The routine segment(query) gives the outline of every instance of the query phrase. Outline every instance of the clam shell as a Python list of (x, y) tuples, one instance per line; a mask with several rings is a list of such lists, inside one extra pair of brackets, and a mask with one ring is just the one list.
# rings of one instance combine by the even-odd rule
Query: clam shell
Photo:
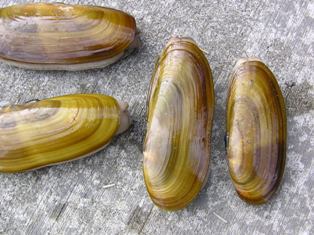
[(104, 7), (77, 5), (70, 5), (59, 3), (32, 3), (23, 5), (16, 5), (9, 7), (0, 9), (0, 59), (5, 62), (16, 66), (28, 69), (49, 70), (82, 70), (103, 67), (113, 63), (137, 46), (136, 33), (136, 23), (133, 17), (121, 11)]
[(144, 147), (144, 176), (147, 189), (152, 200), (157, 206), (169, 210), (177, 210), (185, 207), (195, 198), (207, 180), (209, 171), (210, 151), (210, 136), (212, 124), (214, 105), (214, 94), (212, 77), (210, 67), (205, 56), (192, 39), (186, 38), (172, 38), (166, 46), (157, 62), (155, 71), (152, 78), (148, 106), (148, 121), (147, 132)]
[(227, 130), (228, 142), (227, 149), (230, 175), (238, 195), (245, 201), (256, 204), (266, 202), (277, 189), (284, 173), (286, 153), (286, 138), (287, 134), (285, 106), (283, 97), (279, 86), (274, 75), (264, 63), (257, 59), (252, 58), (250, 59), (243, 59), (238, 62), (231, 75), (229, 90), (227, 110)]
[(94, 94), (77, 94), (52, 98), (20, 105), (7, 106), (0, 109), (0, 172), (6, 172), (10, 173), (24, 171), (39, 168), (50, 165), (73, 160), (89, 155), (103, 148), (109, 143), (113, 136), (127, 129), (129, 125), (128, 115), (125, 104), (119, 103), (113, 98), (109, 96)]

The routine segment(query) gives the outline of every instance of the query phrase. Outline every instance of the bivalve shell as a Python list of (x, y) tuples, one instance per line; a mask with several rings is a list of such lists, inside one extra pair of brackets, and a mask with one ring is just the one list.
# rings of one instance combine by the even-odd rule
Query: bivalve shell
[(50, 165), (73, 160), (89, 155), (105, 147), (115, 135), (122, 132), (127, 129), (130, 123), (126, 103), (120, 103), (113, 98), (109, 96), (94, 94), (77, 94), (57, 97), (20, 105), (7, 106), (0, 109), (0, 172), (5, 172), (12, 173), (35, 169)]
[(29, 3), (31, 4), (16, 5), (0, 9), (0, 60), (13, 65), (27, 69), (50, 70), (80, 70), (104, 67), (113, 63), (137, 46), (136, 31), (136, 23), (134, 18), (130, 15), (118, 10), (96, 6), (70, 5), (59, 3)]
[(148, 106), (148, 121), (147, 132), (144, 147), (144, 175), (146, 187), (151, 198), (156, 205), (166, 210), (176, 210), (186, 207), (197, 195), (207, 181), (209, 171), (210, 153), (210, 138), (214, 107), (214, 94), (212, 77), (210, 67), (206, 58), (193, 40), (189, 38), (172, 38), (166, 46), (157, 62), (155, 72), (152, 78)]
[(256, 204), (266, 202), (277, 189), (281, 181), (284, 171), (285, 166), (287, 129), (286, 124), (286, 116), (284, 100), (279, 86), (275, 77), (266, 65), (257, 59), (252, 58), (250, 59), (241, 59), (236, 65), (231, 75), (229, 90), (227, 110), (227, 135), (228, 139), (227, 148), (230, 175), (238, 195), (245, 201)]

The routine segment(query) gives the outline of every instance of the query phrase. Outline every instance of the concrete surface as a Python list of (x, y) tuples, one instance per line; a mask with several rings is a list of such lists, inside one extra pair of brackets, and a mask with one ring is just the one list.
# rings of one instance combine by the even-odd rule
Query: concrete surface
[[(247, 1), (225, 0), (197, 1), (173, 0), (155, 1), (139, 0), (135, 1), (101, 0), (93, 1), (64, 1), (73, 3), (94, 4), (122, 9), (132, 14), (136, 17), (141, 34), (143, 45), (137, 53), (105, 69), (82, 72), (41, 72), (27, 71), (0, 64), (0, 101), (13, 103), (71, 93), (83, 92), (87, 93), (94, 92), (108, 94), (129, 102), (134, 125), (129, 131), (114, 140), (107, 149), (91, 157), (62, 165), (47, 168), (27, 173), (11, 175), (0, 174), (0, 233), (7, 234), (138, 234), (219, 234), (314, 234), (314, 140), (313, 136), (314, 116), (314, 2), (310, 0), (253, 0)], [(197, 199), (186, 209), (173, 213), (162, 211), (153, 205), (147, 195), (142, 176), (142, 144), (145, 131), (146, 95), (155, 60), (157, 56), (171, 35), (183, 35), (193, 37), (205, 51), (209, 51), (207, 56), (213, 71), (217, 101), (212, 143), (212, 172), (208, 183)], [(225, 115), (225, 104), (228, 75), (237, 58), (247, 55), (259, 57), (267, 63), (276, 75), (285, 96), (288, 114), (288, 146), (286, 171), (282, 187), (269, 203), (259, 206), (248, 205), (237, 197), (229, 177), (224, 146)], [(2, 0), (0, 6), (26, 2), (21, 0), (14, 1)]]

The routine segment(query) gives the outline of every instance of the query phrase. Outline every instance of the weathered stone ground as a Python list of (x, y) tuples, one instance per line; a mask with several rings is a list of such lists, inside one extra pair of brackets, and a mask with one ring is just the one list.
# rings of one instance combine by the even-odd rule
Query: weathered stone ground
[[(108, 94), (129, 102), (134, 124), (132, 128), (124, 134), (116, 138), (108, 148), (88, 158), (65, 164), (22, 174), (0, 175), (0, 232), (4, 234), (105, 234), (211, 234), (314, 234), (314, 228), (314, 87), (314, 2), (310, 0), (297, 1), (293, 0), (261, 0), (239, 1), (233, 0), (189, 1), (181, 0), (149, 1), (145, 0), (129, 1), (108, 0), (80, 1), (66, 1), (64, 2), (108, 6), (129, 12), (136, 17), (143, 44), (138, 52), (107, 68), (98, 70), (79, 72), (43, 72), (27, 71), (0, 64), (0, 101), (14, 103), (72, 93), (99, 93)], [(147, 195), (142, 176), (142, 144), (145, 131), (146, 95), (155, 60), (157, 56), (171, 35), (181, 35), (193, 37), (204, 50), (208, 51), (207, 56), (212, 68), (215, 86), (216, 100), (215, 120), (212, 141), (212, 154), (211, 173), (208, 183), (199, 196), (188, 208), (177, 212), (164, 212), (153, 205)], [(237, 197), (229, 177), (224, 146), (226, 92), (229, 73), (237, 59), (248, 55), (259, 57), (268, 64), (277, 77), (286, 100), (288, 116), (288, 145), (286, 170), (282, 186), (269, 203), (259, 206), (248, 205)], [(1, 0), (0, 7), (25, 1), (21, 0), (13, 1)]]

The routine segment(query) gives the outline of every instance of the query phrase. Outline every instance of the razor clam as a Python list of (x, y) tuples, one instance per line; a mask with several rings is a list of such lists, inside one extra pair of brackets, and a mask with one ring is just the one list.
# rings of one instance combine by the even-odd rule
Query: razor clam
[(11, 173), (25, 171), (73, 160), (89, 155), (104, 148), (114, 136), (126, 130), (129, 126), (129, 117), (126, 103), (119, 102), (112, 97), (98, 94), (74, 94), (41, 100), (19, 105), (5, 106), (0, 109), (0, 172), (4, 172)]
[(19, 67), (27, 69), (46, 70), (68, 70), (72, 71), (90, 69), (104, 67), (115, 62), (138, 46), (138, 42), (136, 32), (136, 20), (130, 15), (118, 10), (103, 7), (79, 5), (71, 5), (60, 3), (29, 3), (31, 4), (15, 5), (0, 9), (0, 60), (6, 63)]
[(227, 146), (229, 169), (232, 181), (239, 196), (244, 200), (251, 203), (257, 204), (265, 202), (270, 198), (277, 189), (281, 181), (284, 172), (286, 153), (286, 142), (287, 134), (285, 104), (280, 88), (275, 77), (268, 67), (258, 59), (251, 58), (249, 59), (242, 59), (238, 61), (231, 75), (229, 90), (227, 110), (227, 131), (228, 141)]
[(186, 207), (197, 195), (207, 181), (209, 171), (210, 155), (210, 138), (214, 107), (214, 90), (210, 66), (203, 53), (192, 39), (175, 37), (170, 40), (163, 51), (157, 63), (151, 83), (148, 106), (148, 121), (147, 132), (144, 147), (144, 176), (147, 189), (152, 200), (157, 206), (169, 210), (176, 210)]

